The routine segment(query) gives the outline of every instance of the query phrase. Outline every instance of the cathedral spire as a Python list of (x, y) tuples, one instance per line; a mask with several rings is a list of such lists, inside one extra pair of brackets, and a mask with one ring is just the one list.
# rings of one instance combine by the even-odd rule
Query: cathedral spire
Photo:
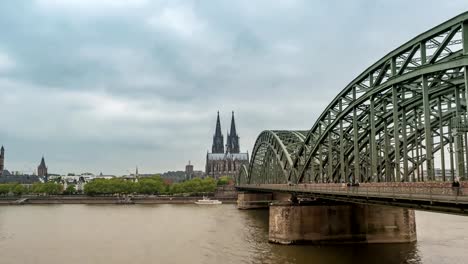
[(222, 136), (221, 129), (220, 119), (219, 114), (219, 110), (217, 113), (217, 120), (216, 124), (215, 137), (217, 137)]
[(227, 147), (228, 152), (233, 153), (238, 153), (240, 152), (239, 141), (239, 136), (237, 135), (235, 123), (234, 111), (232, 111), (232, 115), (230, 132), (228, 138), (228, 149)]
[(234, 111), (232, 111), (231, 127), (230, 134), (232, 136), (237, 136), (236, 128), (235, 124)]
[(221, 130), (221, 126), (220, 121), (219, 112), (218, 110), (217, 116), (217, 120), (216, 125), (215, 134), (213, 137), (212, 153), (224, 153), (224, 139)]

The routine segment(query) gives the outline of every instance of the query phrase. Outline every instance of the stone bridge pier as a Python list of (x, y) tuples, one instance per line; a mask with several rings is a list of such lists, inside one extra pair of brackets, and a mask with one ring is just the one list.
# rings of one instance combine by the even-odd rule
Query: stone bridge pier
[(269, 241), (273, 243), (286, 244), (314, 243), (321, 244), (360, 243), (407, 243), (417, 241), (416, 226), (414, 210), (402, 208), (370, 205), (321, 201), (313, 201), (301, 204), (294, 200), (290, 194), (282, 193), (259, 193), (246, 192), (238, 194), (238, 209), (269, 208)]
[(237, 205), (239, 209), (243, 210), (248, 209), (252, 209), (269, 208), (270, 204), (273, 202), (281, 201), (288, 202), (291, 200), (291, 194), (278, 192), (273, 193), (263, 192), (239, 192), (238, 195)]

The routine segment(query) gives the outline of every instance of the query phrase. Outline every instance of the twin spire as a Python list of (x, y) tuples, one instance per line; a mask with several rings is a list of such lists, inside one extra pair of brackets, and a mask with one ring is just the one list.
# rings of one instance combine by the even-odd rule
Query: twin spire
[[(231, 126), (230, 133), (227, 134), (226, 154), (227, 153), (238, 153), (240, 152), (239, 143), (239, 136), (237, 135), (236, 128), (235, 124), (234, 111), (232, 113)], [(221, 126), (220, 122), (219, 111), (218, 110), (217, 117), (217, 118), (215, 134), (213, 137), (212, 153), (224, 153), (224, 138), (221, 131)]]
[(227, 144), (226, 151), (229, 153), (238, 153), (240, 152), (239, 141), (239, 136), (237, 135), (234, 116), (234, 111), (232, 111), (231, 127), (230, 132), (227, 136)]
[(217, 118), (215, 134), (213, 137), (212, 153), (224, 153), (224, 138), (221, 131), (221, 125), (220, 123), (219, 110), (217, 114)]

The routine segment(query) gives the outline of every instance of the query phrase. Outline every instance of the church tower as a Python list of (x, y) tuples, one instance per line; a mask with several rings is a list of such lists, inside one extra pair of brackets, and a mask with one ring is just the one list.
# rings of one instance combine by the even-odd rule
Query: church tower
[(4, 168), (4, 157), (5, 159), (4, 151), (4, 147), (2, 146), (0, 150), (0, 176), (2, 176)]
[(230, 153), (231, 151), (231, 139), (229, 131), (227, 131), (227, 138), (226, 149), (226, 153)]
[[(206, 175), (214, 178), (218, 178), (224, 176), (236, 177), (243, 166), (248, 166), (249, 162), (249, 157), (248, 153), (240, 153), (239, 140), (239, 136), (238, 136), (235, 123), (234, 112), (232, 112), (231, 126), (227, 133), (227, 142), (224, 149), (223, 142), (223, 136), (221, 133), (221, 127), (219, 113), (218, 111), (215, 135), (213, 137), (212, 153), (207, 152), (205, 169)], [(227, 152), (223, 152), (225, 148)], [(190, 174), (186, 172), (187, 175)]]
[(239, 137), (237, 134), (235, 123), (234, 112), (233, 110), (232, 115), (230, 132), (228, 135), (227, 143), (227, 147), (226, 152), (231, 153), (240, 153), (239, 141)]
[(44, 155), (41, 160), (41, 162), (39, 166), (38, 167), (38, 171), (37, 169), (38, 175), (39, 176), (46, 177), (48, 176), (47, 167), (44, 160)]
[(215, 135), (213, 136), (212, 153), (224, 153), (224, 140), (223, 136), (221, 132), (221, 126), (220, 122), (219, 111), (218, 112), (216, 126)]

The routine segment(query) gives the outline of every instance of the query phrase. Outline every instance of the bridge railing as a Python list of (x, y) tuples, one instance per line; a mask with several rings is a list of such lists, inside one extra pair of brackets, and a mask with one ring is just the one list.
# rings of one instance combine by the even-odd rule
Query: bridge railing
[(464, 202), (468, 203), (468, 190), (461, 187), (429, 186), (352, 186), (333, 184), (324, 185), (306, 184), (289, 185), (285, 184), (251, 184), (253, 185), (238, 186), (242, 188), (253, 189), (261, 189), (275, 191), (285, 191), (293, 193), (310, 193), (346, 196), (373, 197), (400, 199), (437, 201), (444, 202)]

